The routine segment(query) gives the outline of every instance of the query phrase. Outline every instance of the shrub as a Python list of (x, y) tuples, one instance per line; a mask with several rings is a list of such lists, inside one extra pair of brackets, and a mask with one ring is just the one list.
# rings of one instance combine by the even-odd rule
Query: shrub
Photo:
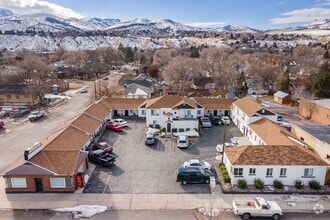
[(319, 182), (315, 180), (311, 180), (310, 182), (309, 180), (309, 185), (311, 189), (318, 190), (321, 188), (320, 183)]
[(149, 127), (152, 128), (153, 128), (153, 124), (149, 124)]
[(247, 187), (247, 181), (244, 179), (239, 179), (237, 183), (237, 184), (240, 189), (246, 189)]
[(255, 179), (254, 181), (254, 184), (256, 189), (263, 189), (264, 188), (264, 184), (263, 180), (262, 180), (258, 178), (259, 179)]
[(189, 131), (190, 129), (191, 128), (186, 128), (186, 131)]
[(278, 189), (282, 189), (283, 188), (283, 184), (282, 181), (278, 180), (274, 180), (273, 183), (274, 187)]
[(223, 175), (224, 182), (227, 183), (231, 183), (231, 180), (228, 174), (227, 175)]
[(166, 128), (162, 128), (161, 130), (162, 132), (166, 132)]
[(184, 132), (184, 128), (179, 128), (179, 132)]
[(177, 132), (177, 128), (173, 128), (172, 131), (172, 132), (176, 133)]
[(155, 127), (156, 129), (160, 129), (160, 125), (158, 124), (156, 124)]
[(295, 180), (294, 182), (294, 186), (298, 189), (302, 189), (303, 187), (303, 182), (300, 180)]

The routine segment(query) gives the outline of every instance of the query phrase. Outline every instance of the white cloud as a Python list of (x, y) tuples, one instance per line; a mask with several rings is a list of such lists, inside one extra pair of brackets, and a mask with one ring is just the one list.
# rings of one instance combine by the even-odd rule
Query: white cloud
[(59, 17), (66, 18), (73, 17), (80, 18), (84, 17), (82, 15), (73, 11), (72, 9), (61, 6), (56, 4), (41, 0), (1, 0), (0, 2), (0, 6), (1, 8), (5, 8), (10, 10), (17, 14), (24, 14), (43, 13), (52, 14)]
[(219, 26), (223, 26), (229, 23), (227, 22), (195, 22), (187, 24), (188, 25), (198, 27), (212, 27)]
[(314, 7), (315, 8), (311, 8), (295, 10), (281, 14), (282, 17), (270, 19), (269, 21), (273, 24), (280, 24), (297, 23), (308, 22), (319, 19), (326, 19), (330, 18), (330, 8), (326, 8)]

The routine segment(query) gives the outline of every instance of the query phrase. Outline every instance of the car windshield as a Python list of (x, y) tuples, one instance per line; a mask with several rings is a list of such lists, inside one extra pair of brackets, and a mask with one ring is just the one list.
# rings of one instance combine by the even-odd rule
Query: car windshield
[(179, 143), (186, 143), (186, 141), (184, 140), (180, 140)]

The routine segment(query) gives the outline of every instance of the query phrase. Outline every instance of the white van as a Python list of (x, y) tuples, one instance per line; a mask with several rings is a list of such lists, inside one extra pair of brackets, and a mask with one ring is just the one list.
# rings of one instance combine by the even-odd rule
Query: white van
[(188, 137), (184, 135), (180, 135), (179, 137), (178, 135), (177, 142), (177, 147), (180, 148), (188, 148), (189, 144)]

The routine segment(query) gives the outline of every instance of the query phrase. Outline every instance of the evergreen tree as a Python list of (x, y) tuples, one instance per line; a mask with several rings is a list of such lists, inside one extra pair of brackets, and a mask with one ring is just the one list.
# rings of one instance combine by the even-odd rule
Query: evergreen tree
[(324, 59), (330, 59), (330, 55), (328, 50), (327, 49), (324, 55)]
[(289, 74), (289, 70), (287, 69), (284, 73), (282, 77), (278, 83), (277, 85), (277, 89), (284, 92), (289, 92), (290, 83)]
[(314, 96), (316, 96), (320, 98), (330, 98), (330, 66), (328, 62), (321, 67), (319, 72), (315, 77), (312, 84), (311, 89), (312, 92)]

